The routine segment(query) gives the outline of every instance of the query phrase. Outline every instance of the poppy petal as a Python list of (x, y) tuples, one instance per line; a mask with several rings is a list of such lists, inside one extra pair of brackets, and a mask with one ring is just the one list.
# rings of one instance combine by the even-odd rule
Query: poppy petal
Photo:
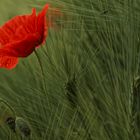
[(35, 33), (36, 31), (36, 10), (34, 7), (32, 10), (32, 14), (29, 16), (28, 17), (24, 24), (21, 26), (23, 26), (25, 31), (26, 31), (26, 35), (28, 33)]
[(13, 42), (8, 44), (1, 48), (0, 49), (0, 55), (4, 55), (3, 54), (10, 56), (17, 57), (26, 57), (32, 53), (34, 51), (35, 47), (39, 45), (38, 41), (40, 37), (39, 34), (29, 34), (31, 35), (27, 35), (23, 40)]
[(17, 30), (23, 26), (24, 28), (24, 35), (26, 34), (27, 36), (27, 33), (31, 33), (35, 32), (35, 27), (36, 11), (34, 7), (32, 10), (32, 14), (30, 15), (17, 16), (13, 18), (4, 24), (1, 28), (1, 30), (2, 30), (10, 37), (6, 37), (12, 40), (15, 39), (17, 39), (17, 35), (21, 36), (21, 34), (17, 34)]
[(18, 28), (22, 25), (24, 25), (25, 22), (27, 18), (27, 16), (17, 16), (13, 18), (4, 24), (1, 28), (3, 30), (9, 35), (10, 39), (12, 39), (10, 38), (14, 36), (17, 29)]
[(15, 67), (18, 63), (18, 58), (17, 57), (3, 56), (0, 55), (0, 68), (4, 68), (11, 69)]
[(37, 31), (41, 36), (41, 42), (45, 42), (44, 41), (47, 35), (48, 30), (46, 17), (46, 13), (49, 7), (49, 4), (46, 4), (42, 11), (38, 14), (37, 19)]
[(36, 10), (34, 7), (32, 10), (32, 14), (26, 15), (17, 16), (13, 18), (7, 22), (1, 27), (0, 28), (0, 67), (4, 67), (10, 69), (15, 67), (18, 62), (18, 57), (26, 57), (32, 53), (36, 47), (40, 46), (45, 40), (46, 37), (48, 32), (48, 24), (46, 18), (46, 13), (48, 9), (49, 5), (47, 3), (44, 8), (42, 10), (37, 16), (36, 14)]
[(7, 33), (3, 30), (0, 28), (0, 49), (1, 47), (1, 46), (9, 42), (9, 37)]

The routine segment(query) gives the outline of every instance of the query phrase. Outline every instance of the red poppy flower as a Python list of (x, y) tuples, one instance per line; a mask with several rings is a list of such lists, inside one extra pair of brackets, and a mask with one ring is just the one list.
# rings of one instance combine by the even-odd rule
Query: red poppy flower
[(48, 4), (46, 4), (44, 8), (42, 10), (37, 16), (36, 13), (36, 9), (33, 9), (31, 15), (25, 15), (17, 16), (13, 18), (7, 22), (1, 27), (0, 28), (0, 67), (3, 68), (11, 69), (15, 67), (17, 65), (18, 61), (18, 57), (26, 57), (32, 53), (35, 49), (37, 47), (42, 44), (45, 40), (48, 30), (46, 15), (46, 13), (48, 9)]

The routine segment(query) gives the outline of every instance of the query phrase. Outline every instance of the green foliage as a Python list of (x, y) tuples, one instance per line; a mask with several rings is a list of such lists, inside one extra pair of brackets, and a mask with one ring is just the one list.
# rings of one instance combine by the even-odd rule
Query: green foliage
[[(44, 46), (38, 49), (29, 57), (24, 59), (20, 59), (20, 62), (16, 68), (10, 71), (4, 69), (0, 69), (0, 97), (10, 105), (12, 109), (16, 112), (16, 116), (24, 118), (29, 123), (31, 127), (32, 134), (30, 139), (35, 140), (136, 140), (140, 139), (140, 130), (138, 124), (140, 117), (139, 76), (140, 72), (139, 65), (140, 51), (139, 46), (140, 42), (139, 21), (140, 4), (138, 0), (129, 1), (127, 0), (99, 0), (84, 0), (83, 2), (79, 0), (73, 0), (69, 1), (63, 0), (56, 0), (52, 1), (48, 1), (52, 6), (60, 8), (60, 11), (64, 14), (56, 22), (58, 30), (50, 29), (46, 43)], [(21, 138), (19, 134), (13, 133), (5, 124), (1, 124), (0, 129), (0, 138), (3, 140), (18, 140)], [(35, 1), (25, 3), (29, 6), (25, 9), (28, 11), (30, 7), (37, 7), (39, 10), (46, 2), (45, 0)], [(22, 4), (17, 8), (21, 8)], [(17, 9), (13, 12), (17, 13)]]

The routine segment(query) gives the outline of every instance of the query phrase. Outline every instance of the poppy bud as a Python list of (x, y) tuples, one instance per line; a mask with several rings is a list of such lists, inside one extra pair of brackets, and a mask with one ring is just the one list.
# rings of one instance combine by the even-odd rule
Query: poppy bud
[(5, 122), (14, 133), (16, 132), (15, 129), (15, 118), (11, 117), (8, 117)]
[(29, 137), (31, 134), (31, 130), (28, 123), (22, 118), (18, 117), (16, 119), (15, 125), (16, 123), (16, 129), (20, 134), (22, 137)]

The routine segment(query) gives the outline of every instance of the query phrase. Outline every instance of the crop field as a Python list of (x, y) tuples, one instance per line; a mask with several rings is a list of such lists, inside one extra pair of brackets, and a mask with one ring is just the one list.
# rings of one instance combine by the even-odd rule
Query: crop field
[(45, 0), (0, 0), (0, 140), (140, 140), (140, 0)]

